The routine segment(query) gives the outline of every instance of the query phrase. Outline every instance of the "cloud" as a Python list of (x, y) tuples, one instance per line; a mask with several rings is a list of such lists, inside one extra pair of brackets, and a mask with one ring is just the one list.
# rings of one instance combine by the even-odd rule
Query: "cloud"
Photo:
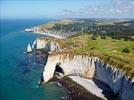
[(113, 6), (114, 4), (116, 8), (116, 12), (119, 13), (133, 12), (134, 12), (133, 7), (134, 9), (134, 4), (131, 2), (134, 2), (133, 0), (113, 0)]
[(76, 10), (75, 11), (66, 9), (67, 10), (63, 10), (64, 14), (69, 17), (70, 16), (75, 17), (79, 17), (77, 16), (82, 17), (117, 17), (115, 16), (120, 17), (118, 16), (123, 17), (127, 17), (125, 16), (129, 17), (128, 16), (134, 17), (134, 0), (113, 0), (109, 2), (110, 3), (105, 4), (85, 6)]

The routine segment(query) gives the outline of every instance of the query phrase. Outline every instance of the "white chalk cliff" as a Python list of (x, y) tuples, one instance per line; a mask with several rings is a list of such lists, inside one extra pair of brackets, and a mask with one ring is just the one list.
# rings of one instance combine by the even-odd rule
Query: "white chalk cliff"
[(121, 71), (112, 66), (113, 65), (106, 64), (101, 60), (97, 57), (86, 56), (80, 55), (73, 55), (65, 53), (58, 53), (60, 51), (61, 51), (60, 45), (52, 40), (50, 41), (45, 40), (41, 39), (36, 39), (38, 40), (35, 40), (32, 47), (35, 45), (36, 49), (46, 49), (51, 52), (58, 52), (56, 53), (58, 54), (53, 54), (49, 55), (46, 65), (44, 68), (43, 74), (44, 82), (47, 82), (53, 77), (56, 65), (61, 62), (61, 66), (60, 66), (63, 70), (64, 71), (64, 75), (72, 75), (79, 76), (86, 79), (90, 79), (94, 78), (106, 84), (110, 87), (113, 92), (119, 96), (119, 100), (134, 100), (134, 79), (127, 76)]
[(67, 75), (74, 75), (82, 77), (87, 79), (94, 78), (101, 81), (109, 86), (114, 93), (119, 95), (120, 100), (134, 100), (134, 79), (130, 78), (127, 77), (124, 73), (117, 69), (114, 69), (112, 65), (102, 63), (104, 62), (99, 59), (100, 58), (94, 57), (78, 55), (75, 55), (72, 57), (69, 56), (69, 54), (59, 54), (55, 55), (49, 55), (47, 63), (44, 69), (43, 75), (44, 79), (45, 82), (49, 81), (53, 76), (55, 70), (56, 64), (60, 62), (61, 63), (61, 67), (64, 71), (66, 76)]
[(35, 48), (39, 50), (41, 49), (45, 49), (50, 52), (56, 52), (61, 50), (61, 49), (58, 43), (55, 42), (51, 40), (52, 41), (49, 41), (41, 39), (36, 39), (33, 43), (32, 48)]

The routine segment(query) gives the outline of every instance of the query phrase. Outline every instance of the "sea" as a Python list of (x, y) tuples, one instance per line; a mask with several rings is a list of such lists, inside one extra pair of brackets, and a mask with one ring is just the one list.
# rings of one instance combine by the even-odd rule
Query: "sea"
[(56, 19), (43, 19), (23, 20), (19, 20), (9, 19), (7, 20), (3, 19), (5, 20), (0, 20), (0, 100), (61, 100), (67, 96), (68, 92), (65, 87), (58, 86), (55, 82), (51, 82), (47, 84), (39, 86), (38, 87), (39, 80), (40, 82), (42, 72), (44, 65), (43, 66), (45, 60), (40, 57), (34, 56), (29, 56), (26, 52), (25, 54), (27, 47), (28, 43), (32, 43), (36, 38), (42, 37), (43, 36), (38, 34), (32, 33), (30, 33), (23, 31), (27, 28), (33, 27), (38, 25), (47, 23), (51, 21), (53, 21)]

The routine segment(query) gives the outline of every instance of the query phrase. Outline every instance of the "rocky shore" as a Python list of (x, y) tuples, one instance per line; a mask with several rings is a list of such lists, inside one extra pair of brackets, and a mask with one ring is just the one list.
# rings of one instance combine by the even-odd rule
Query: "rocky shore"
[(57, 81), (64, 86), (69, 90), (69, 94), (70, 94), (68, 99), (71, 100), (82, 100), (80, 99), (85, 100), (103, 100), (103, 99), (99, 97), (94, 94), (93, 94), (87, 90), (77, 83), (70, 78), (69, 77), (65, 77), (61, 79), (54, 78), (56, 79), (52, 79), (56, 81)]

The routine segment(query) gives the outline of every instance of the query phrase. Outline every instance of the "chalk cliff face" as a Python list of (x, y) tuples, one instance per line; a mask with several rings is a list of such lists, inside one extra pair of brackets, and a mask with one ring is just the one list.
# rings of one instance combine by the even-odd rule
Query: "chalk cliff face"
[(38, 27), (28, 28), (30, 29), (25, 29), (26, 32), (32, 32), (46, 35), (51, 36), (57, 38), (55, 37), (62, 39), (64, 39), (71, 36), (76, 34), (78, 32), (63, 32), (51, 31), (41, 27), (42, 26), (36, 26)]
[(56, 54), (58, 55), (49, 56), (48, 61), (46, 65), (43, 73), (44, 81), (46, 82), (52, 78), (54, 73), (55, 69), (57, 63), (61, 63), (61, 67), (64, 71), (65, 75), (75, 75), (86, 78), (94, 78), (99, 80), (108, 85), (114, 93), (118, 95), (121, 100), (133, 100), (134, 98), (134, 79), (128, 79), (128, 78), (124, 73), (117, 69), (114, 69), (113, 66), (112, 66), (108, 64), (104, 64), (100, 59), (96, 57), (92, 57), (86, 56), (78, 55), (71, 57), (70, 58), (69, 54)]
[(118, 69), (114, 69), (113, 66), (112, 66), (108, 64), (104, 64), (102, 61), (98, 60), (96, 61), (95, 62), (95, 75), (94, 77), (99, 80), (107, 84), (112, 90), (115, 94), (119, 95), (119, 98), (122, 100), (133, 100), (134, 98), (134, 79), (130, 78), (127, 77), (123, 72)]
[[(56, 51), (60, 51), (61, 50), (59, 44), (53, 41), (49, 41), (40, 39), (38, 39), (34, 41), (33, 45), (37, 45), (36, 46), (32, 46), (32, 47), (36, 47), (36, 49), (46, 49), (48, 51), (52, 52)], [(35, 42), (36, 42), (36, 43), (35, 44)]]
[(94, 66), (93, 62), (95, 59), (94, 57), (93, 59), (91, 58), (80, 56), (74, 56), (72, 59), (67, 56), (69, 55), (57, 55), (49, 57), (47, 63), (45, 67), (45, 70), (43, 74), (45, 82), (46, 82), (51, 78), (53, 77), (54, 71), (57, 64), (57, 63), (61, 63), (61, 68), (63, 68), (65, 75), (78, 75), (82, 77), (88, 78), (92, 78), (94, 75), (95, 66)]
[(42, 49), (46, 47), (47, 43), (48, 42), (43, 40), (37, 39), (36, 42), (36, 49)]

